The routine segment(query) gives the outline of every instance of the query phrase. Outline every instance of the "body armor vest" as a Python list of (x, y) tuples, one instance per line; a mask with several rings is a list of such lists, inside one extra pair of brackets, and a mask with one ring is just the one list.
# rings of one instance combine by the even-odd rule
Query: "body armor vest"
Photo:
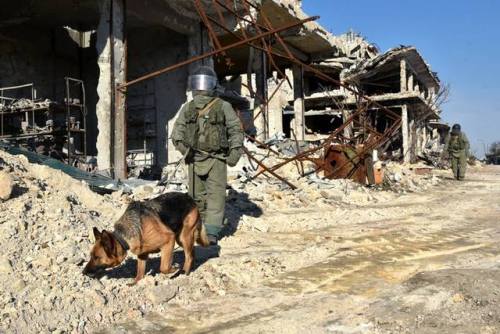
[(185, 141), (188, 146), (203, 151), (212, 153), (227, 152), (229, 147), (225, 122), (225, 117), (223, 107), (223, 100), (216, 98), (203, 108), (200, 109), (195, 107), (195, 103), (192, 101), (189, 103), (185, 117), (186, 121)]
[(460, 134), (455, 136), (451, 134), (450, 139), (449, 146), (450, 150), (455, 151), (461, 151), (466, 149), (466, 144), (463, 138), (463, 136), (464, 135)]

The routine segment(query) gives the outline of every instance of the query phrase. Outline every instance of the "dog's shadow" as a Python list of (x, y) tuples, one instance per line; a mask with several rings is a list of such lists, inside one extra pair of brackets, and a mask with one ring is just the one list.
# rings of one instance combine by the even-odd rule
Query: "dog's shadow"
[[(106, 271), (102, 276), (112, 279), (122, 279), (133, 278), (136, 276), (137, 268), (137, 260), (134, 258), (128, 257), (120, 266)], [(220, 248), (218, 246), (204, 247), (195, 246), (195, 259), (192, 270), (193, 272), (199, 267), (212, 258), (218, 257)], [(148, 259), (146, 266), (146, 275), (152, 275), (154, 276), (160, 274), (160, 256), (156, 256)], [(184, 262), (184, 252), (181, 247), (174, 252), (173, 261), (173, 265), (181, 269)], [(177, 277), (179, 275), (173, 275), (171, 278)]]
[(237, 230), (242, 217), (245, 216), (255, 217), (259, 217), (263, 214), (263, 210), (256, 204), (249, 199), (249, 195), (243, 192), (239, 192), (233, 189), (230, 189), (226, 200), (225, 215), (227, 220), (225, 225), (221, 233), (221, 237), (226, 237), (234, 234)]

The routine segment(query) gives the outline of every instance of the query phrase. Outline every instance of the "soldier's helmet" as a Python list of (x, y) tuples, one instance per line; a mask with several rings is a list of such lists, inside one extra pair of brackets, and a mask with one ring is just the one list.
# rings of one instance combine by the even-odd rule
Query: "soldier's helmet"
[(455, 134), (459, 134), (461, 132), (461, 128), (460, 124), (454, 124), (452, 127), (452, 133)]
[(188, 81), (188, 90), (193, 91), (213, 91), (217, 86), (217, 76), (215, 72), (211, 67), (205, 66), (200, 66), (195, 70), (193, 74), (189, 76)]

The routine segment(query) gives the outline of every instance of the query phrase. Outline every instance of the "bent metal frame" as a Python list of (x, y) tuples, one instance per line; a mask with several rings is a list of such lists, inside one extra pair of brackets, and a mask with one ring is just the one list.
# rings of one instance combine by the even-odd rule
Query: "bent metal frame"
[[(123, 129), (115, 133), (115, 141), (121, 143), (118, 152), (115, 148), (114, 167), (115, 178), (121, 179), (126, 178), (126, 114), (125, 103), (127, 88), (138, 83), (172, 71), (210, 57), (224, 58), (226, 64), (231, 65), (231, 60), (225, 51), (245, 45), (263, 52), (267, 64), (279, 73), (282, 78), (268, 98), (251, 92), (261, 103), (260, 111), (253, 118), (262, 117), (267, 119), (268, 105), (282, 85), (286, 80), (291, 85), (287, 77), (277, 65), (276, 59), (282, 59), (306, 69), (320, 79), (340, 86), (354, 94), (358, 101), (358, 109), (351, 113), (341, 126), (331, 132), (321, 145), (301, 152), (292, 157), (286, 158), (281, 162), (271, 167), (267, 166), (252, 155), (249, 150), (244, 149), (250, 160), (255, 162), (262, 168), (252, 176), (255, 178), (264, 173), (270, 174), (285, 183), (293, 189), (298, 188), (275, 172), (290, 162), (309, 160), (311, 156), (335, 143), (353, 142), (355, 138), (346, 138), (343, 130), (355, 124), (360, 125), (364, 133), (364, 140), (362, 149), (344, 163), (336, 167), (332, 174), (341, 169), (348, 163), (353, 163), (356, 158), (382, 146), (392, 139), (397, 134), (401, 124), (401, 117), (396, 113), (358, 91), (297, 58), (285, 40), (281, 37), (280, 33), (303, 25), (308, 22), (318, 20), (318, 16), (311, 17), (278, 27), (274, 27), (262, 9), (248, 0), (212, 0), (211, 8), (217, 13), (217, 18), (210, 16), (207, 12), (201, 0), (192, 0), (203, 24), (206, 28), (212, 45), (213, 50), (193, 57), (129, 81), (116, 85), (115, 92), (115, 115), (115, 119), (120, 119)], [(382, 132), (378, 131), (362, 120), (368, 115), (370, 107), (374, 107), (385, 114), (393, 123)], [(223, 46), (215, 31), (216, 27), (234, 36), (237, 41)], [(241, 29), (239, 34), (228, 27), (224, 14), (231, 16)], [(274, 43), (279, 44), (284, 52), (273, 48)], [(263, 143), (255, 141), (259, 144), (270, 149)], [(317, 171), (322, 167), (318, 166)]]

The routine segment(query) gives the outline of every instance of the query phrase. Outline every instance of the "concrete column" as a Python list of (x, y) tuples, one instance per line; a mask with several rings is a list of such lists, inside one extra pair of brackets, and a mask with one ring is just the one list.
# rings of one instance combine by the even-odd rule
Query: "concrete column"
[(402, 59), (400, 63), (400, 91), (403, 92), (407, 92), (408, 88), (407, 73), (407, 67), (406, 60), (404, 59)]
[(96, 49), (98, 56), (99, 78), (97, 88), (98, 101), (96, 105), (96, 109), (98, 132), (96, 144), (98, 169), (101, 171), (106, 171), (109, 175), (111, 172), (111, 165), (112, 131), (111, 125), (112, 121), (111, 117), (113, 94), (112, 84), (111, 79), (112, 67), (111, 58), (111, 39), (110, 41), (111, 29), (110, 21), (111, 15), (111, 0), (104, 0), (100, 2), (100, 19), (96, 33)]
[[(283, 98), (284, 93), (282, 93), (282, 89), (286, 84), (284, 82), (279, 90), (269, 102), (268, 106), (269, 124), (269, 138), (276, 134), (283, 132), (283, 108), (286, 104)], [(273, 72), (273, 79), (270, 83), (268, 87), (268, 96), (270, 97), (279, 83), (280, 80), (277, 79), (277, 72)]]
[[(345, 88), (349, 84), (345, 82), (344, 77), (344, 73), (343, 71), (340, 75), (340, 79), (342, 84), (344, 84), (340, 86), (341, 93), (347, 98), (345, 99), (354, 98), (354, 94), (350, 91)], [(351, 138), (353, 135), (353, 123), (350, 123), (343, 131), (343, 135), (347, 138)], [(348, 120), (352, 113), (351, 111), (346, 108), (348, 107), (344, 105), (344, 109), (342, 111), (342, 116), (343, 122), (344, 124)]]
[(408, 91), (413, 92), (414, 90), (414, 75), (412, 74), (410, 74), (408, 78), (408, 85), (407, 87)]
[(409, 130), (408, 125), (409, 127), (408, 118), (408, 106), (403, 104), (401, 112), (402, 130), (402, 141), (403, 161), (406, 162), (410, 162), (409, 149)]
[(255, 54), (253, 66), (253, 70), (255, 74), (256, 80), (256, 87), (255, 106), (254, 113), (259, 115), (255, 120), (255, 124), (257, 131), (257, 140), (264, 141), (268, 138), (269, 128), (268, 120), (269, 116), (268, 109), (264, 101), (267, 100), (267, 72), (266, 70), (267, 66), (266, 61), (267, 63), (266, 54), (262, 51), (255, 51)]
[(125, 92), (119, 93), (114, 90), (115, 87), (126, 82), (126, 52), (126, 15), (125, 0), (112, 0), (112, 32), (111, 36), (112, 42), (112, 54), (113, 74), (114, 82), (113, 89), (116, 93), (114, 97), (114, 177), (118, 179), (123, 179), (127, 177), (127, 164), (126, 160), (127, 144), (127, 140), (126, 136), (127, 132), (126, 97)]
[(293, 65), (292, 69), (293, 73), (294, 99), (295, 126), (294, 130), (296, 134), (298, 140), (304, 140), (305, 136), (305, 115), (304, 92), (304, 87), (303, 70), (302, 66), (298, 65)]
[(423, 143), (422, 136), (422, 131), (421, 124), (416, 124), (415, 131), (416, 136), (416, 140), (415, 155), (419, 155), (422, 151), (422, 141)]
[(422, 153), (425, 149), (425, 145), (427, 145), (427, 141), (429, 140), (429, 132), (428, 134), (427, 126), (424, 121), (422, 124)]
[(254, 87), (255, 85), (255, 74), (252, 74), (249, 76), (245, 74), (240, 76), (241, 80), (241, 95), (246, 97), (250, 99), (252, 98), (252, 93), (249, 87)]
[(416, 129), (414, 115), (410, 112), (408, 110), (408, 161), (410, 162), (414, 162), (415, 160), (416, 148), (417, 144), (416, 135)]
[[(124, 0), (102, 0), (100, 4), (100, 19), (96, 34), (96, 47), (98, 55), (99, 78), (97, 88), (97, 92), (99, 99), (96, 106), (98, 133), (96, 145), (97, 149), (97, 160), (99, 170), (104, 171), (111, 175), (114, 162), (115, 177), (125, 178), (126, 164), (125, 160), (126, 146), (126, 127), (125, 98), (115, 99), (115, 90), (116, 84), (126, 82), (126, 56), (124, 27), (125, 15)], [(113, 134), (116, 139), (112, 142)]]
[[(347, 138), (352, 138), (354, 130), (353, 129), (353, 122), (350, 123), (350, 124), (345, 127), (343, 131), (343, 135)], [(344, 109), (342, 111), (342, 117), (343, 123), (346, 123), (349, 118), (351, 117), (352, 113), (352, 111), (346, 108), (348, 107), (344, 105)], [(341, 87), (341, 89), (347, 92), (347, 90), (343, 87)]]

